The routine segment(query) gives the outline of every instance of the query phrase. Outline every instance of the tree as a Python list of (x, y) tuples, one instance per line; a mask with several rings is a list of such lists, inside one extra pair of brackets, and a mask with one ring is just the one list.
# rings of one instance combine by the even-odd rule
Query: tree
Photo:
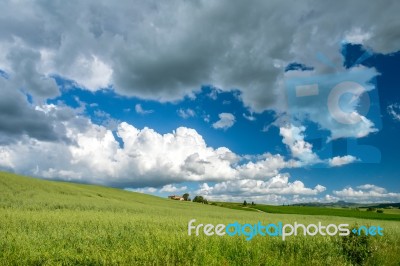
[(203, 196), (195, 196), (193, 200), (193, 202), (203, 203), (204, 204), (208, 204), (207, 198), (206, 200)]
[(193, 202), (203, 203), (204, 199), (202, 196), (195, 196), (193, 200)]
[(245, 200), (244, 199), (243, 206), (247, 206), (247, 201)]
[(256, 205), (253, 200), (251, 204), (253, 206), (255, 206)]
[(183, 197), (185, 201), (188, 201), (189, 197), (189, 193), (187, 193), (183, 194), (182, 198)]

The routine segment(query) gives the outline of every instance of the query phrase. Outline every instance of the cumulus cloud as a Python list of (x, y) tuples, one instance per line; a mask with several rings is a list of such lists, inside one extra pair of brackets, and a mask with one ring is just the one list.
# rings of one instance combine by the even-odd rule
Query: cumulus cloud
[(282, 142), (287, 146), (290, 151), (293, 158), (298, 159), (298, 161), (292, 161), (292, 165), (313, 165), (318, 163), (322, 163), (326, 164), (331, 167), (337, 167), (352, 163), (358, 160), (357, 158), (351, 155), (339, 156), (322, 160), (317, 154), (313, 152), (312, 148), (313, 148), (312, 144), (304, 140), (306, 136), (304, 133), (306, 129), (304, 126), (296, 126), (292, 124), (287, 124), (279, 127), (280, 133), (282, 137)]
[(357, 158), (353, 156), (349, 155), (344, 155), (346, 156), (337, 156), (332, 158), (328, 160), (328, 164), (333, 167), (343, 166), (344, 165), (349, 164), (353, 162), (357, 161)]
[(177, 187), (173, 185), (169, 184), (168, 184), (164, 186), (158, 191), (163, 192), (174, 193), (178, 192), (182, 192), (187, 190), (187, 186)]
[(125, 190), (135, 192), (141, 193), (150, 194), (154, 193), (158, 191), (158, 189), (153, 187), (145, 187), (143, 188), (135, 188), (137, 189), (129, 188), (125, 188)]
[(287, 145), (290, 150), (293, 157), (299, 159), (303, 162), (307, 164), (311, 164), (318, 163), (320, 160), (318, 156), (312, 151), (312, 145), (304, 140), (304, 136), (305, 126), (295, 126), (290, 124), (286, 126), (280, 127), (280, 134), (283, 138), (282, 142)]
[(223, 129), (225, 130), (231, 127), (235, 124), (236, 120), (234, 115), (230, 113), (220, 113), (219, 116), (219, 120), (212, 124), (213, 128), (218, 129)]
[(135, 192), (150, 194), (158, 193), (176, 193), (185, 191), (188, 189), (187, 186), (180, 186), (182, 187), (175, 186), (172, 184), (167, 184), (160, 188), (151, 187), (135, 188), (125, 188), (125, 190)]
[(386, 189), (372, 184), (365, 184), (363, 185), (357, 186), (357, 189), (365, 190), (369, 190), (379, 193), (386, 193)]
[(280, 170), (287, 168), (300, 167), (301, 163), (297, 161), (292, 160), (286, 161), (284, 157), (278, 154), (274, 155), (270, 154), (271, 153), (267, 153), (257, 157), (255, 161), (250, 161), (246, 164), (240, 165), (237, 168), (241, 178), (250, 179), (263, 179), (267, 177), (270, 178), (274, 176), (279, 174)]
[[(239, 200), (253, 198), (257, 198), (260, 200), (267, 201), (272, 196), (277, 199), (283, 199), (279, 196), (296, 195), (309, 196), (314, 195), (318, 195), (326, 190), (325, 186), (317, 185), (313, 188), (308, 188), (300, 181), (296, 180), (292, 182), (289, 182), (289, 174), (279, 174), (265, 181), (249, 179), (226, 181), (210, 186), (207, 183), (203, 183), (195, 193), (197, 194), (204, 195), (209, 199), (214, 200), (220, 200), (234, 197)], [(261, 197), (267, 197), (264, 199)]]
[(154, 110), (148, 110), (142, 109), (144, 108), (140, 105), (142, 104), (137, 104), (136, 103), (135, 108), (136, 113), (143, 115), (150, 114), (154, 112)]
[[(291, 163), (285, 161), (282, 156), (268, 154), (260, 157), (258, 161), (247, 161), (239, 163), (241, 157), (223, 146), (216, 149), (209, 147), (201, 136), (193, 129), (182, 127), (177, 128), (174, 132), (162, 135), (149, 128), (138, 129), (124, 122), (117, 124), (116, 133), (123, 143), (122, 147), (114, 136), (111, 130), (103, 125), (97, 125), (76, 113), (72, 112), (68, 117), (59, 122), (69, 142), (52, 142), (42, 141), (32, 138), (20, 139), (12, 143), (2, 146), (0, 157), (5, 159), (0, 163), (0, 167), (9, 169), (21, 173), (44, 177), (84, 182), (105, 184), (122, 187), (149, 186), (157, 186), (185, 181), (218, 181), (234, 179), (238, 179), (242, 176), (250, 176), (254, 178), (269, 178), (272, 173), (277, 173), (285, 167), (292, 167)], [(62, 113), (56, 105), (41, 106), (41, 111), (48, 117), (58, 116)]]
[[(58, 74), (68, 77), (74, 77), (74, 80), (79, 86), (89, 90), (94, 91), (99, 89), (106, 88), (110, 85), (113, 72), (112, 68), (104, 62), (98, 57), (94, 55), (85, 56), (79, 55), (71, 64), (66, 70), (61, 72)], [(45, 59), (50, 65), (55, 61), (50, 58), (56, 56), (53, 54), (48, 54), (48, 58)], [(53, 65), (51, 68), (52, 69), (56, 68)]]
[[(139, 129), (125, 122), (115, 122), (116, 126), (111, 128), (103, 123), (95, 124), (90, 120), (82, 116), (80, 108), (76, 110), (66, 107), (51, 105), (44, 105), (34, 108), (44, 116), (43, 120), (54, 121), (53, 125), (57, 131), (59, 136), (63, 136), (67, 141), (59, 142), (51, 142), (27, 136), (17, 139), (13, 142), (4, 143), (0, 150), (0, 168), (20, 173), (54, 179), (103, 184), (121, 187), (155, 187), (187, 181), (210, 181), (221, 182), (231, 180), (259, 180), (265, 182), (278, 177), (287, 183), (288, 177), (283, 175), (282, 170), (303, 166), (306, 159), (308, 164), (312, 164), (313, 155), (309, 146), (304, 141), (302, 133), (304, 129), (297, 127), (283, 128), (284, 141), (293, 149), (293, 159), (286, 160), (281, 154), (273, 154), (267, 153), (255, 156), (242, 156), (234, 153), (225, 147), (213, 148), (207, 145), (202, 136), (193, 129), (180, 127), (171, 133), (161, 134), (147, 127)], [(293, 182), (288, 185), (287, 191), (296, 191), (291, 189), (298, 189), (302, 190), (301, 183)], [(110, 118), (107, 113), (98, 110), (97, 116), (106, 120)], [(118, 140), (111, 131), (115, 130)]]
[[(53, 105), (45, 105), (35, 108), (45, 115), (48, 120), (52, 118), (59, 118), (59, 125), (68, 141), (62, 142), (49, 142), (27, 137), (2, 145), (0, 151), (0, 167), (20, 173), (54, 179), (69, 180), (83, 182), (104, 184), (121, 187), (155, 187), (187, 181), (210, 181), (221, 182), (229, 180), (269, 180), (281, 174), (281, 170), (302, 166), (300, 162), (294, 159), (286, 160), (282, 155), (266, 153), (256, 156), (241, 156), (234, 153), (225, 147), (213, 148), (208, 146), (202, 137), (194, 129), (180, 127), (171, 133), (161, 134), (149, 128), (138, 129), (125, 122), (120, 122), (115, 129), (119, 140), (115, 137), (111, 129), (101, 124), (95, 124), (74, 110)], [(299, 188), (300, 183), (293, 182), (292, 188)], [(103, 112), (97, 112), (102, 116), (109, 117)], [(286, 182), (287, 177), (280, 177)]]
[(396, 202), (400, 201), (400, 193), (389, 192), (384, 188), (374, 185), (368, 184), (357, 186), (355, 190), (351, 187), (346, 188), (337, 191), (333, 191), (333, 194), (341, 199), (348, 201), (359, 202)]

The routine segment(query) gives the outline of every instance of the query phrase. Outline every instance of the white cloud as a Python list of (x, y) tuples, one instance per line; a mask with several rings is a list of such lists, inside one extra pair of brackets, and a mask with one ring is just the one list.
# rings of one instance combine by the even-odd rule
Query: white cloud
[(158, 191), (163, 192), (174, 193), (178, 192), (182, 192), (187, 190), (187, 186), (177, 187), (170, 184), (168, 184), (164, 186)]
[[(60, 106), (50, 105), (36, 106), (37, 111), (49, 118), (63, 116), (56, 126), (62, 128), (68, 141), (60, 142), (41, 141), (27, 136), (16, 141), (0, 146), (0, 167), (14, 172), (47, 178), (103, 184), (124, 187), (145, 187), (136, 191), (145, 193), (166, 192), (173, 193), (186, 190), (186, 186), (178, 187), (171, 184), (187, 181), (218, 182), (209, 188), (204, 185), (199, 193), (205, 193), (211, 198), (224, 200), (229, 196), (238, 200), (244, 196), (263, 202), (278, 200), (286, 202), (300, 202), (314, 199), (313, 197), (325, 191), (325, 187), (318, 185), (313, 188), (308, 188), (299, 180), (289, 181), (289, 175), (281, 172), (285, 169), (300, 167), (304, 165), (304, 161), (314, 157), (310, 146), (304, 140), (304, 128), (292, 126), (281, 128), (285, 144), (291, 147), (294, 159), (287, 160), (281, 155), (267, 153), (255, 156), (239, 156), (225, 147), (213, 148), (208, 146), (202, 137), (194, 129), (180, 127), (171, 133), (160, 134), (149, 128), (138, 129), (125, 122), (117, 123), (116, 133), (124, 145), (118, 142), (110, 129), (105, 126), (93, 124), (90, 120), (81, 116), (81, 110), (77, 111)], [(384, 192), (371, 185), (366, 185), (358, 189), (369, 189), (375, 193)], [(332, 158), (335, 165), (340, 161), (351, 161), (349, 157)], [(98, 111), (97, 116), (109, 119), (109, 114)], [(165, 186), (160, 189), (153, 190), (161, 186)]]
[(142, 104), (137, 104), (136, 103), (135, 108), (136, 113), (144, 115), (153, 113), (155, 111), (153, 110), (148, 110), (142, 109), (144, 108), (140, 105)]
[[(238, 164), (240, 157), (223, 146), (216, 149), (209, 147), (201, 136), (193, 129), (183, 127), (177, 128), (174, 132), (162, 135), (149, 128), (139, 129), (124, 122), (117, 124), (116, 133), (123, 143), (122, 148), (111, 131), (102, 125), (95, 125), (89, 120), (73, 112), (69, 117), (60, 123), (65, 131), (67, 142), (49, 142), (28, 138), (22, 138), (15, 142), (1, 146), (2, 167), (21, 173), (51, 178), (106, 184), (123, 187), (146, 186), (156, 186), (185, 181), (214, 180), (226, 180), (239, 178), (241, 174), (250, 174), (257, 178), (267, 177), (269, 173), (263, 172), (265, 170), (277, 171), (286, 165), (282, 162), (276, 166), (274, 160), (285, 161), (278, 154), (275, 160), (273, 154), (255, 164), (251, 162)], [(39, 108), (48, 116), (54, 116), (60, 113), (57, 106), (50, 105)], [(105, 115), (101, 111), (99, 115)]]
[[(25, 139), (2, 147), (2, 157), (6, 159), (3, 167), (12, 167), (13, 171), (45, 177), (115, 185), (123, 187), (136, 186), (156, 186), (187, 181), (217, 181), (247, 179), (260, 180), (268, 180), (281, 174), (281, 169), (299, 167), (305, 162), (294, 160), (287, 160), (279, 154), (273, 155), (269, 153), (249, 158), (243, 157), (236, 154), (224, 147), (214, 149), (208, 146), (202, 137), (193, 129), (183, 127), (177, 128), (174, 132), (162, 135), (149, 128), (139, 129), (124, 122), (118, 124), (116, 132), (123, 143), (122, 148), (111, 131), (104, 126), (94, 124), (87, 119), (77, 116), (63, 122), (69, 142), (65, 143), (50, 143), (29, 139)], [(311, 149), (306, 145), (295, 144), (303, 141), (302, 128), (294, 127), (290, 134), (284, 130), (285, 140), (288, 144), (293, 144), (293, 153), (295, 158), (304, 159), (310, 158)], [(48, 115), (55, 115), (59, 107), (53, 105), (40, 107)]]
[(301, 160), (299, 161), (293, 161), (293, 166), (302, 165), (311, 165), (319, 163), (323, 163), (327, 164), (332, 167), (336, 167), (341, 166), (352, 163), (358, 160), (357, 158), (351, 155), (338, 156), (324, 160), (321, 160), (317, 154), (313, 152), (311, 144), (304, 140), (305, 137), (304, 132), (307, 129), (303, 126), (295, 126), (291, 124), (286, 124), (286, 125), (279, 127), (280, 131), (280, 135), (283, 137), (282, 142), (287, 145), (290, 151), (293, 158)]
[(53, 74), (53, 70), (58, 68), (57, 74), (66, 77), (73, 77), (73, 80), (77, 83), (82, 87), (88, 90), (95, 91), (103, 88), (107, 88), (112, 82), (113, 69), (96, 55), (91, 55), (85, 56), (81, 54), (79, 55), (70, 62), (69, 61), (70, 65), (60, 68), (54, 66), (57, 62), (55, 51), (41, 50), (42, 57), (41, 66), (41, 70), (45, 73)]
[(346, 34), (345, 38), (344, 38), (346, 42), (356, 44), (363, 44), (368, 41), (371, 37), (371, 33), (369, 32), (364, 31), (360, 28), (352, 28), (351, 31)]
[(152, 194), (157, 192), (158, 191), (157, 188), (151, 187), (145, 187), (143, 188), (139, 188), (135, 189), (129, 188), (125, 188), (125, 190), (135, 192), (148, 194)]
[(182, 109), (182, 108), (178, 110), (177, 111), (178, 116), (179, 116), (184, 119), (185, 119), (196, 116), (196, 115), (195, 111), (189, 108), (185, 109)]
[(288, 125), (280, 127), (280, 134), (283, 138), (282, 142), (287, 145), (290, 150), (293, 157), (299, 159), (303, 162), (307, 164), (312, 164), (320, 162), (319, 158), (312, 150), (312, 145), (304, 140), (304, 136), (305, 126), (299, 126), (299, 127), (292, 125)]
[(339, 198), (328, 194), (326, 196), (325, 194), (324, 200), (327, 202), (336, 202), (341, 199), (339, 199)]
[(256, 158), (255, 162), (250, 161), (237, 167), (237, 170), (241, 178), (248, 179), (261, 179), (270, 178), (279, 174), (280, 170), (286, 168), (299, 167), (300, 163), (292, 160), (286, 161), (284, 157), (278, 154), (274, 155), (270, 154), (270, 152)]
[(333, 191), (333, 194), (341, 199), (348, 201), (357, 202), (396, 202), (400, 201), (400, 193), (389, 192), (384, 188), (375, 185), (369, 184), (364, 184), (366, 185), (361, 185), (354, 189), (351, 187), (345, 188), (341, 190), (337, 191)]
[(223, 129), (225, 130), (231, 127), (235, 124), (236, 120), (234, 115), (230, 113), (220, 113), (219, 116), (219, 120), (212, 124), (213, 128), (218, 129)]
[(396, 103), (394, 104), (392, 104), (387, 107), (387, 111), (392, 118), (393, 119), (396, 121), (400, 121), (400, 104)]
[(344, 155), (346, 156), (337, 156), (332, 158), (328, 160), (328, 164), (333, 167), (341, 166), (352, 163), (353, 162), (357, 161), (357, 158), (353, 156), (349, 155)]
[(373, 191), (379, 193), (386, 193), (386, 189), (372, 184), (366, 184), (358, 186), (357, 185), (357, 189), (364, 190), (368, 190)]
[(159, 189), (154, 187), (133, 188), (125, 188), (125, 190), (135, 192), (150, 194), (163, 193), (163, 192), (172, 193), (182, 192), (187, 190), (187, 186), (177, 187), (171, 184), (168, 184), (166, 185)]
[(206, 183), (203, 183), (195, 193), (196, 194), (206, 196), (207, 199), (216, 200), (226, 199), (230, 197), (233, 197), (240, 200), (258, 197), (258, 201), (269, 201), (272, 197), (282, 199), (282, 196), (287, 196), (300, 195), (304, 196), (317, 195), (327, 190), (324, 186), (318, 185), (313, 188), (308, 188), (300, 181), (296, 180), (290, 183), (288, 175), (279, 174), (265, 181), (248, 179), (226, 181), (210, 186)]
[[(63, 129), (67, 141), (61, 142), (47, 142), (27, 137), (3, 145), (0, 150), (1, 168), (25, 174), (50, 178), (104, 184), (122, 187), (154, 187), (187, 181), (212, 181), (221, 182), (229, 180), (252, 179), (266, 181), (279, 175), (283, 169), (298, 167), (302, 165), (298, 160), (287, 160), (281, 155), (268, 153), (256, 156), (241, 156), (234, 153), (225, 147), (213, 148), (208, 146), (202, 137), (194, 129), (180, 127), (171, 133), (161, 134), (149, 128), (138, 129), (125, 122), (118, 123), (115, 129), (120, 140), (117, 141), (110, 129), (102, 125), (97, 125), (72, 110), (71, 114), (62, 119), (58, 126)], [(55, 105), (44, 105), (37, 109), (48, 117), (57, 117), (69, 110)], [(98, 112), (100, 116), (109, 117), (106, 113)], [(124, 142), (121, 146), (119, 141)], [(293, 182), (292, 187), (297, 184)]]

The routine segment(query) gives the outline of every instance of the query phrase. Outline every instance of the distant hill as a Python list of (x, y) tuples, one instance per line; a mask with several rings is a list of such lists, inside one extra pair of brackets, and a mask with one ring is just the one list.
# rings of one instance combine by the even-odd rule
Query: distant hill
[(382, 204), (372, 205), (371, 205), (367, 207), (383, 208), (392, 207), (396, 208), (400, 208), (400, 203), (380, 203)]

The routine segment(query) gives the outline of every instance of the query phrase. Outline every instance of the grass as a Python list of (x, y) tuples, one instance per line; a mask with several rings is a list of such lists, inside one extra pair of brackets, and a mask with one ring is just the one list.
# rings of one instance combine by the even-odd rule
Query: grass
[(339, 208), (319, 207), (297, 206), (275, 206), (261, 205), (251, 206), (254, 208), (263, 211), (267, 213), (292, 214), (313, 215), (340, 216), (338, 217), (350, 217), (366, 219), (387, 220), (400, 221), (400, 215), (392, 211), (389, 214), (388, 210), (384, 210), (384, 213), (380, 213), (367, 211), (363, 211), (354, 209), (346, 208)]
[(400, 215), (400, 209), (381, 209), (383, 210), (385, 214), (393, 214)]
[[(278, 238), (256, 236), (252, 241), (246, 241), (243, 237), (187, 236), (187, 224), (190, 219), (197, 219), (196, 223), (230, 223), (236, 221), (243, 223), (255, 223), (259, 221), (276, 223), (280, 221), (286, 223), (301, 222), (306, 224), (313, 223), (354, 223), (375, 225), (378, 221), (348, 217), (316, 216), (290, 214), (268, 213), (230, 209), (196, 203), (175, 201), (137, 193), (96, 186), (47, 181), (0, 172), (0, 265), (350, 265), (354, 262), (348, 255), (340, 237), (306, 237), (302, 236), (290, 237), (285, 242)], [(368, 265), (400, 265), (400, 230), (398, 221), (388, 221), (380, 220), (379, 225), (385, 228), (385, 235), (381, 237), (370, 237), (372, 254), (363, 262)]]
[(259, 204), (255, 205), (250, 205), (244, 206), (240, 203), (222, 202), (213, 202), (214, 205), (231, 209), (250, 211), (261, 211), (266, 213), (275, 214), (288, 214), (329, 216), (344, 217), (351, 217), (365, 219), (383, 220), (387, 220), (400, 221), (400, 209), (381, 209), (385, 213), (378, 213), (375, 211), (371, 212), (366, 210), (366, 208), (355, 209), (349, 208), (318, 207), (302, 206), (275, 206)]

